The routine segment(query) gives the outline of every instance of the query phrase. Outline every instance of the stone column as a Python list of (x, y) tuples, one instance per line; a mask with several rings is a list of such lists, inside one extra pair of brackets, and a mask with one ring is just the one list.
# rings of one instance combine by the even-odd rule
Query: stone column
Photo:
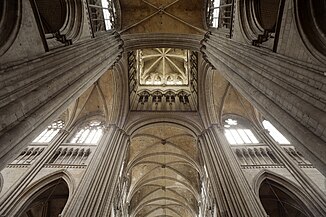
[(119, 35), (112, 33), (108, 33), (99, 37), (85, 41), (35, 57), (35, 59), (22, 62), (18, 62), (12, 65), (0, 66), (0, 166), (0, 170), (16, 156), (27, 144), (57, 117), (77, 98), (120, 58), (122, 51)]
[(324, 175), (326, 175), (326, 78), (324, 75), (326, 68), (319, 67), (308, 63), (304, 63), (294, 59), (248, 45), (245, 45), (220, 36), (216, 34), (207, 35), (203, 43), (202, 51), (210, 63), (252, 104), (267, 118), (272, 121), (275, 126), (283, 131), (291, 141), (301, 152), (305, 153), (309, 161), (315, 164)]
[(80, 184), (72, 196), (72, 200), (68, 202), (62, 214), (63, 217), (73, 217), (77, 216), (81, 217), (110, 216), (110, 210), (112, 198), (114, 197), (114, 191), (116, 188), (118, 177), (129, 143), (129, 136), (115, 125), (109, 125), (106, 130), (95, 152), (92, 160), (86, 170)]
[(25, 172), (11, 187), (1, 199), (0, 202), (0, 216), (12, 216), (16, 215), (18, 210), (20, 209), (20, 205), (25, 205), (23, 204), (19, 204), (20, 202), (22, 192), (26, 189), (35, 177), (43, 167), (53, 156), (60, 145), (64, 142), (67, 137), (69, 133), (65, 130), (61, 129), (60, 131), (49, 145), (45, 149), (39, 156), (37, 156), (35, 160)]
[(277, 157), (279, 162), (281, 162), (286, 167), (301, 186), (303, 191), (305, 192), (306, 197), (310, 200), (313, 210), (310, 211), (316, 216), (326, 216), (326, 199), (325, 195), (319, 188), (307, 175), (291, 157), (284, 150), (269, 134), (267, 130), (261, 129), (258, 131), (263, 142), (269, 146), (271, 150), (275, 153), (275, 157)]
[(217, 210), (218, 216), (229, 217), (239, 216), (244, 217), (259, 217), (266, 216), (265, 211), (247, 182), (235, 157), (223, 133), (223, 130), (218, 128), (218, 126), (213, 125), (202, 133), (203, 134), (199, 137), (200, 145), (199, 144), (203, 157), (204, 161), (206, 165), (217, 205)]

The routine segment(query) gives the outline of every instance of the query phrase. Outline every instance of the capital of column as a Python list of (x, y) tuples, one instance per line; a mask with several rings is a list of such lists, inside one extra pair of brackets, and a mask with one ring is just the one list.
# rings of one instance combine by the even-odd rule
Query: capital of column
[(211, 130), (216, 129), (221, 132), (225, 131), (224, 130), (224, 129), (220, 124), (216, 123), (215, 123), (213, 124), (212, 124), (208, 127), (201, 131), (201, 133), (197, 136), (201, 136)]
[(128, 137), (128, 139), (130, 139), (130, 135), (122, 128), (116, 124), (110, 123), (109, 124), (105, 124), (104, 126), (104, 130), (107, 132), (109, 131), (109, 129), (113, 128), (122, 133), (123, 135)]

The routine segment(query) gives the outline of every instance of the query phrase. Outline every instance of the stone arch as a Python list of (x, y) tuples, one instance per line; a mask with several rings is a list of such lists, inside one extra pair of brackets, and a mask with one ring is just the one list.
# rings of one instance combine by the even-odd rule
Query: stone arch
[[(299, 216), (305, 216), (309, 217), (316, 216), (320, 216), (319, 210), (315, 209), (314, 205), (305, 193), (305, 191), (299, 186), (290, 180), (276, 173), (266, 169), (263, 169), (257, 174), (253, 180), (252, 185), (254, 191), (259, 200), (262, 202), (260, 198), (260, 190), (263, 183), (270, 185), (270, 188), (274, 188), (291, 198), (298, 205), (300, 205), (296, 208), (301, 207), (304, 215)], [(272, 190), (272, 191), (276, 196), (278, 192)], [(280, 200), (281, 200), (281, 197), (275, 196)], [(294, 204), (289, 203), (290, 205)]]
[[(202, 67), (203, 77), (205, 79), (200, 79), (199, 82), (200, 82), (199, 87), (203, 87), (199, 93), (198, 98), (200, 99), (199, 103), (204, 106), (199, 106), (200, 112), (205, 119), (204, 122), (206, 126), (210, 126), (212, 124), (220, 124), (221, 120), (220, 121), (222, 111), (224, 104), (225, 96), (228, 91), (229, 82), (222, 76), (222, 74), (215, 70), (210, 66), (206, 63), (203, 63)], [(209, 107), (206, 105), (210, 105)]]
[(120, 60), (114, 67), (106, 70), (100, 78), (75, 100), (75, 102), (68, 107), (67, 112), (69, 115), (69, 121), (67, 121), (67, 130), (72, 131), (79, 125), (84, 122), (93, 118), (97, 118), (106, 123), (107, 124), (120, 124), (124, 123), (127, 115), (128, 109), (128, 91), (126, 91), (128, 87), (127, 82), (125, 78), (125, 65), (124, 67)]
[(69, 131), (70, 132), (66, 139), (66, 142), (69, 142), (75, 135), (75, 134), (79, 132), (79, 130), (88, 125), (89, 123), (94, 122), (100, 122), (100, 125), (104, 127), (107, 125), (105, 118), (102, 114), (94, 113), (93, 114), (88, 116), (84, 116), (77, 120), (74, 124), (70, 126)]
[(40, 22), (42, 32), (45, 36), (49, 47), (55, 47), (57, 43), (50, 39), (54, 37), (58, 41), (67, 45), (71, 44), (73, 40), (74, 41), (78, 40), (82, 32), (81, 30), (83, 25), (82, 20), (84, 15), (83, 14), (84, 7), (83, 6), (83, 2), (79, 0), (55, 0), (51, 1), (41, 0), (35, 0), (35, 5), (34, 15), (36, 19)]
[(0, 56), (2, 56), (10, 47), (15, 40), (19, 30), (21, 22), (22, 16), (22, 0), (2, 0), (4, 1), (0, 1)]
[(322, 0), (294, 0), (295, 4), (294, 9), (296, 23), (298, 30), (303, 42), (312, 55), (322, 62), (326, 62), (326, 29), (325, 25), (326, 19), (326, 2)]
[(183, 128), (188, 130), (194, 136), (196, 136), (200, 134), (203, 129), (199, 121), (201, 120), (186, 118), (188, 117), (172, 114), (168, 116), (170, 117), (165, 117), (159, 116), (155, 114), (147, 114), (149, 115), (145, 118), (141, 118), (131, 121), (127, 122), (126, 127), (125, 125), (125, 130), (129, 135), (133, 135), (136, 131), (144, 127), (159, 123), (172, 124), (177, 125)]
[(68, 14), (67, 7), (67, 2), (64, 0), (55, 0), (51, 1), (41, 0), (37, 0), (35, 1), (38, 11), (39, 17), (42, 23), (43, 29), (45, 34), (50, 33), (54, 33), (60, 30), (64, 25), (67, 19)]
[(239, 125), (243, 127), (247, 127), (252, 130), (255, 131), (255, 122), (254, 122), (246, 117), (243, 116), (238, 114), (232, 113), (226, 113), (221, 116), (221, 124), (223, 127), (224, 121), (225, 120), (229, 118), (233, 119), (232, 118), (237, 120)]
[(57, 171), (47, 175), (39, 179), (27, 187), (21, 194), (14, 209), (10, 211), (9, 216), (18, 216), (22, 214), (31, 205), (35, 199), (43, 193), (50, 189), (54, 187), (59, 183), (62, 182), (67, 187), (68, 191), (68, 198), (61, 213), (63, 213), (64, 210), (68, 203), (70, 202), (71, 198), (76, 186), (73, 178), (70, 173), (63, 169), (58, 171)]
[(183, 216), (190, 216), (186, 213), (190, 212), (192, 217), (199, 213), (198, 201), (200, 200), (200, 180), (203, 175), (200, 159), (200, 150), (197, 143), (197, 130), (193, 128), (194, 124), (179, 117), (179, 120), (174, 117), (166, 118), (153, 118), (143, 119), (136, 123), (126, 131), (131, 133), (130, 144), (127, 164), (125, 173), (128, 178), (128, 184), (127, 199), (130, 206), (131, 216), (135, 216), (138, 212), (145, 213), (155, 211), (157, 207), (160, 207), (172, 198), (180, 202), (178, 209), (174, 203), (169, 207), (173, 210), (178, 210), (184, 214)]
[(256, 46), (260, 46), (262, 43), (267, 42), (266, 47), (275, 49), (274, 43), (277, 43), (277, 40), (274, 40), (279, 33), (279, 29), (280, 23), (279, 23), (281, 11), (283, 10), (283, 4), (282, 0), (245, 0), (239, 2), (241, 24), (241, 28), (248, 43), (251, 43)]

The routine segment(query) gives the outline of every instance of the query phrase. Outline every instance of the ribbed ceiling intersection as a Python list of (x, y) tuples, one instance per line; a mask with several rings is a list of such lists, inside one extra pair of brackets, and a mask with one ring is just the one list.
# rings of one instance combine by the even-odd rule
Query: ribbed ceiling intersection
[(178, 127), (158, 124), (140, 131), (132, 138), (130, 147), (129, 160), (127, 171), (129, 176), (130, 184), (128, 196), (129, 208), (129, 216), (140, 217), (169, 216), (183, 217), (188, 216), (197, 216), (199, 211), (198, 203), (200, 199), (200, 187), (198, 154), (199, 154), (195, 138), (184, 130)]

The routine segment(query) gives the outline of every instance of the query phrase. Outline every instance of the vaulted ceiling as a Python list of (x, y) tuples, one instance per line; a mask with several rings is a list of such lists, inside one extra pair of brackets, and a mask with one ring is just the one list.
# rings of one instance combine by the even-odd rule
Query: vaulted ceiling
[(189, 66), (188, 55), (188, 51), (179, 49), (169, 48), (156, 48), (154, 49), (148, 49), (138, 50), (138, 59), (139, 81), (141, 85), (188, 85), (188, 79), (189, 81), (188, 72)]
[(121, 14), (121, 18), (120, 22), (121, 26), (121, 33), (125, 34), (140, 33), (166, 33), (201, 34), (205, 32), (204, 21), (203, 16), (204, 18), (205, 5), (203, 0), (132, 0), (134, 1), (126, 0), (120, 0)]
[(167, 216), (186, 217), (184, 216), (194, 217), (198, 215), (199, 208), (198, 203), (200, 200), (200, 177), (199, 152), (195, 137), (185, 130), (177, 126), (164, 124), (156, 124), (138, 131), (131, 140), (127, 172), (130, 182), (128, 195), (129, 209), (130, 216), (138, 217)]
[[(202, 200), (201, 195), (201, 187), (203, 166), (200, 162), (200, 152), (197, 146), (196, 137), (180, 126), (155, 123), (155, 124), (142, 128), (132, 135), (126, 167), (124, 173), (129, 181), (127, 196), (128, 212), (131, 217), (154, 217), (158, 216), (191, 217), (198, 216)], [(205, 27), (204, 11), (205, 1), (199, 0), (120, 0), (121, 13), (120, 24), (120, 34), (125, 35), (130, 35), (138, 33), (163, 33), (195, 35), (203, 35)], [(152, 89), (167, 88), (168, 79), (172, 78), (174, 89), (181, 84), (175, 85), (179, 80), (184, 85), (189, 84), (189, 76), (185, 64), (189, 64), (185, 59), (189, 54), (187, 50), (178, 49), (172, 46), (172, 48), (152, 47), (140, 47), (137, 52), (142, 55), (137, 67), (143, 67), (138, 78), (141, 85), (145, 88)], [(254, 115), (254, 109), (229, 83), (216, 69), (208, 74), (207, 78), (202, 77), (206, 72), (198, 71), (198, 80), (207, 79), (206, 83), (205, 93), (198, 93), (203, 97), (207, 97), (206, 101), (207, 105), (201, 105), (203, 99), (199, 99), (199, 106), (207, 106), (210, 111), (210, 119), (218, 122), (222, 122), (222, 116), (226, 114), (235, 114), (250, 118)], [(75, 102), (68, 110), (68, 115), (71, 122), (95, 114), (104, 116), (108, 121), (112, 112), (113, 96), (117, 91), (114, 82), (114, 75), (113, 71), (108, 71)], [(155, 83), (159, 76), (161, 84)], [(135, 111), (134, 115), (142, 115)], [(131, 108), (130, 117), (134, 111)], [(125, 58), (125, 62), (129, 64)]]

